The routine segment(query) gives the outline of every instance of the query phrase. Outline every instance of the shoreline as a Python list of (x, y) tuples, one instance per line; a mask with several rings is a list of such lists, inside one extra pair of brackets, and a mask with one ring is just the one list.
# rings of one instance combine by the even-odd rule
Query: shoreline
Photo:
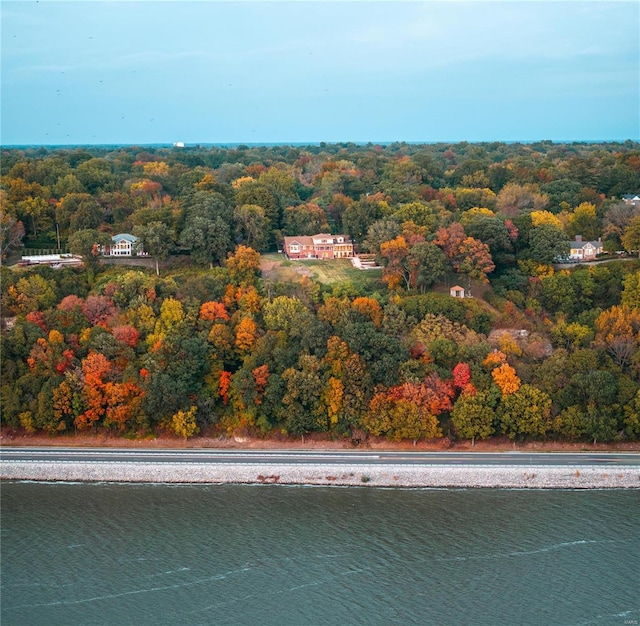
[(0, 467), (0, 480), (56, 482), (82, 482), (194, 484), (262, 484), (427, 488), (588, 489), (640, 489), (640, 468), (633, 466), (605, 467), (592, 465), (582, 466), (539, 465), (521, 466), (474, 466), (468, 465), (444, 466), (426, 465), (409, 467), (401, 465), (325, 465), (312, 463), (302, 464), (219, 464), (167, 463), (49, 462), (3, 461)]

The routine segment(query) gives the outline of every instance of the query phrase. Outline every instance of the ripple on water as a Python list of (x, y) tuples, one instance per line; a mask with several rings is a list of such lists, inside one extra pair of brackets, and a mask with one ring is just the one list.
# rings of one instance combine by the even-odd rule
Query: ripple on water
[(637, 581), (640, 545), (637, 521), (640, 507), (637, 491), (396, 490), (230, 486), (75, 485), (4, 483), (2, 490), (2, 625), (100, 623), (169, 624), (455, 624), (601, 624), (638, 611)]

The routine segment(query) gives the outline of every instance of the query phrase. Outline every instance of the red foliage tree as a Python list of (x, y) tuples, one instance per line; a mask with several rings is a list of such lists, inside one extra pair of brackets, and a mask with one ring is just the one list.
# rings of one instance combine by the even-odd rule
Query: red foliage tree
[(469, 365), (461, 362), (457, 364), (454, 368), (452, 372), (453, 376), (453, 383), (454, 387), (460, 390), (464, 389), (470, 382), (471, 376), (471, 371)]
[(117, 341), (130, 347), (134, 348), (138, 345), (140, 334), (136, 328), (130, 325), (126, 325), (124, 326), (116, 326), (112, 331), (114, 337)]

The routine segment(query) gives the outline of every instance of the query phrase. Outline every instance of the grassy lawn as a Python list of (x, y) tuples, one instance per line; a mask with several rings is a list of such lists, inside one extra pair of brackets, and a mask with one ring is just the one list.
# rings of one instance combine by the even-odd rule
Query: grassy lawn
[(288, 260), (281, 254), (271, 253), (262, 255), (263, 278), (280, 281), (298, 281), (303, 275), (314, 279), (323, 284), (330, 285), (346, 282), (360, 282), (364, 281), (379, 282), (381, 275), (381, 270), (359, 270), (354, 267), (349, 259), (322, 260), (308, 260), (302, 261)]

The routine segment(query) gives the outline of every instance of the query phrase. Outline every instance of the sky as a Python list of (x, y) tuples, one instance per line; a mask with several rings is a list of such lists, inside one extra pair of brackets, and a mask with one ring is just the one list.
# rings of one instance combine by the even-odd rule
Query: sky
[(232, 143), (507, 141), (583, 141), (640, 139), (640, 2), (532, 1), (340, 1), (112, 1), (2, 0), (1, 9), (0, 141), (3, 145)]

